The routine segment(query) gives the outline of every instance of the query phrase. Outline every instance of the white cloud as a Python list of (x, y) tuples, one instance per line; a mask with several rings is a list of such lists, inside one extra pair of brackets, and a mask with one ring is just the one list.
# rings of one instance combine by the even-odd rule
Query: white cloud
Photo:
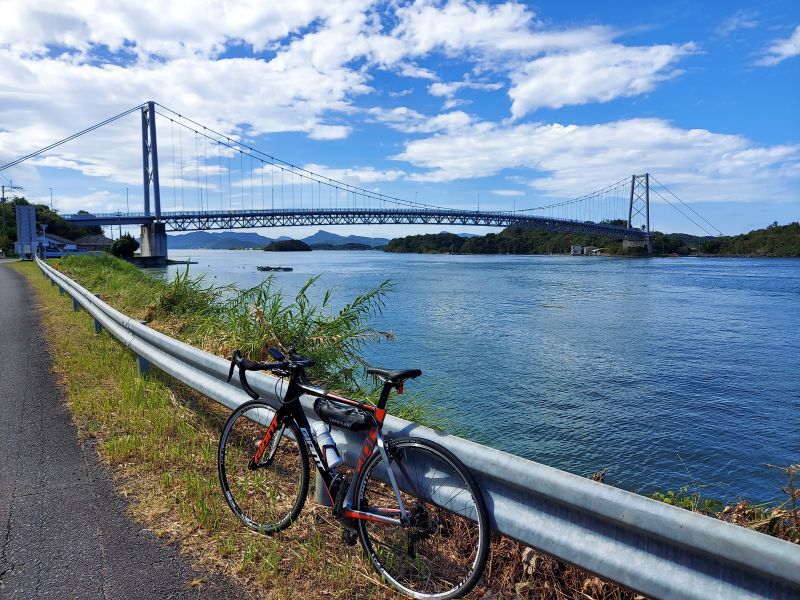
[(502, 88), (504, 84), (498, 83), (477, 82), (475, 81), (465, 80), (463, 81), (444, 83), (435, 83), (430, 85), (428, 90), (431, 95), (441, 97), (448, 97), (452, 96), (462, 89), (469, 89), (495, 91)]
[(318, 164), (308, 163), (303, 168), (328, 178), (353, 185), (360, 185), (378, 182), (389, 182), (397, 180), (405, 176), (405, 172), (399, 169), (379, 170), (372, 167), (334, 168)]
[(495, 195), (509, 197), (513, 197), (524, 196), (525, 192), (519, 190), (505, 189), (500, 189), (496, 190), (492, 190), (491, 193)]
[(749, 10), (740, 10), (735, 13), (724, 20), (715, 30), (716, 34), (721, 37), (727, 37), (737, 31), (745, 29), (752, 29), (758, 26), (757, 13)]
[(791, 197), (791, 179), (800, 176), (800, 145), (780, 145), (761, 147), (741, 136), (714, 133), (703, 129), (680, 129), (660, 119), (633, 119), (591, 126), (536, 124), (500, 125), (486, 122), (474, 123), (457, 131), (408, 142), (404, 151), (395, 157), (428, 171), (409, 177), (418, 181), (441, 182), (490, 176), (511, 168), (528, 168), (542, 173), (529, 184), (545, 195), (555, 197), (573, 197), (634, 173), (650, 172), (692, 200), (766, 201)]
[(766, 51), (763, 57), (758, 60), (756, 64), (762, 66), (774, 66), (789, 58), (800, 55), (800, 26), (799, 24), (789, 38), (775, 40)]
[(35, 2), (4, 3), (3, 18), (0, 22), (0, 43), (9, 45), (16, 52), (44, 52), (49, 44), (88, 53), (95, 46), (105, 46), (112, 52), (123, 50), (139, 57), (151, 55), (172, 58), (190, 55), (214, 56), (223, 51), (228, 43), (244, 43), (259, 51), (269, 48), (270, 44), (320, 19), (332, 19), (363, 12), (370, 2), (352, 0), (333, 3), (322, 0), (309, 0), (287, 3), (245, 1), (234, 3), (224, 3), (207, 0), (168, 2), (151, 0), (129, 3), (112, 0), (96, 0), (92, 2), (65, 2), (58, 0), (39, 0)]
[(431, 70), (409, 63), (404, 63), (400, 65), (399, 73), (405, 77), (426, 79), (434, 81), (438, 80), (438, 76)]
[(674, 77), (681, 72), (672, 67), (678, 59), (696, 50), (694, 44), (674, 45), (660, 45), (645, 47), (628, 47), (616, 44), (611, 44), (573, 53), (549, 55), (532, 61), (510, 76), (513, 84), (509, 92), (512, 102), (512, 114), (515, 119), (541, 107), (558, 108), (569, 105), (608, 101), (618, 97), (632, 96), (651, 91), (658, 82)]
[(524, 5), (514, 2), (492, 5), (482, 4), (468, 0), (450, 0), (443, 6), (429, 0), (422, 0), (396, 10), (400, 25), (392, 32), (406, 44), (409, 54), (420, 56), (435, 50), (439, 50), (451, 55), (456, 55), (466, 50), (489, 56), (511, 53), (531, 55), (547, 51), (583, 48), (610, 40), (612, 33), (608, 28), (595, 26), (561, 31), (546, 31), (531, 12)]
[(376, 121), (384, 123), (393, 128), (406, 133), (430, 133), (442, 131), (455, 131), (469, 125), (473, 120), (467, 113), (460, 111), (453, 111), (440, 114), (432, 117), (424, 115), (413, 109), (406, 107), (399, 107), (392, 109), (385, 109), (377, 107), (367, 111)]

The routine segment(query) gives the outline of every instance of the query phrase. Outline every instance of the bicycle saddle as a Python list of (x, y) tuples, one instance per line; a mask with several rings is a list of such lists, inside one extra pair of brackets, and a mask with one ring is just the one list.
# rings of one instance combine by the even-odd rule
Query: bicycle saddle
[(419, 369), (407, 369), (393, 370), (374, 367), (367, 367), (367, 374), (375, 375), (383, 381), (393, 384), (397, 384), (402, 382), (409, 378), (413, 379), (421, 375), (422, 371)]

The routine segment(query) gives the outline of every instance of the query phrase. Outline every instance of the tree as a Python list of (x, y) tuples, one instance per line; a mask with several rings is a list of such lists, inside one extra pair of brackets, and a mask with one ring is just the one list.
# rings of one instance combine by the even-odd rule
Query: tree
[(136, 250), (138, 250), (140, 245), (131, 235), (126, 233), (116, 240), (113, 243), (110, 249), (111, 254), (120, 258), (132, 258)]

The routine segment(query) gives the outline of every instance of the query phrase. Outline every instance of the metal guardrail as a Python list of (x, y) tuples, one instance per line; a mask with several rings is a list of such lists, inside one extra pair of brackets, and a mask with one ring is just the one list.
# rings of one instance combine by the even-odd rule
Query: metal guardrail
[[(505, 535), (654, 598), (745, 598), (800, 599), (800, 546), (675, 507), (390, 416), (383, 427), (386, 434), (415, 436), (434, 440), (452, 450), (475, 475), (483, 493), (493, 528)], [(249, 399), (239, 387), (227, 383), (228, 361), (175, 340), (115, 310), (65, 275), (36, 259), (45, 276), (73, 298), (73, 309), (84, 308), (95, 320), (95, 332), (104, 328), (134, 353), (142, 370), (150, 364), (230, 409)], [(361, 436), (335, 429), (333, 435), (346, 463), (353, 467), (361, 447)], [(279, 402), (275, 394), (284, 392), (275, 378), (258, 372), (247, 376), (253, 387), (268, 401)], [(310, 419), (317, 419), (308, 400), (303, 404)]]

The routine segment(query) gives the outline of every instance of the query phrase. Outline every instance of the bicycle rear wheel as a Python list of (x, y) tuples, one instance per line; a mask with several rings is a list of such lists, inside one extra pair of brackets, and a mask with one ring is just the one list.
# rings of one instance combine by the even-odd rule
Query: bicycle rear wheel
[[(394, 525), (383, 522), (357, 519), (360, 540), (374, 567), (395, 588), (411, 597), (446, 599), (464, 596), (477, 582), (484, 570), (489, 548), (489, 525), (484, 501), (473, 477), (454, 455), (440, 445), (421, 439), (408, 438), (387, 442), (387, 455), (410, 520), (409, 526)], [(364, 465), (356, 485), (355, 510), (380, 512), (399, 511), (399, 504), (387, 477), (385, 461), (381, 453), (375, 452)]]
[(283, 429), (277, 427), (256, 464), (251, 462), (270, 427), (275, 410), (264, 402), (252, 401), (244, 404), (234, 411), (224, 427), (218, 450), (218, 468), (220, 481), (227, 503), (236, 516), (249, 528), (258, 532), (270, 534), (288, 527), (298, 516), (305, 502), (309, 485), (309, 468), (306, 448), (297, 425), (293, 422)]

